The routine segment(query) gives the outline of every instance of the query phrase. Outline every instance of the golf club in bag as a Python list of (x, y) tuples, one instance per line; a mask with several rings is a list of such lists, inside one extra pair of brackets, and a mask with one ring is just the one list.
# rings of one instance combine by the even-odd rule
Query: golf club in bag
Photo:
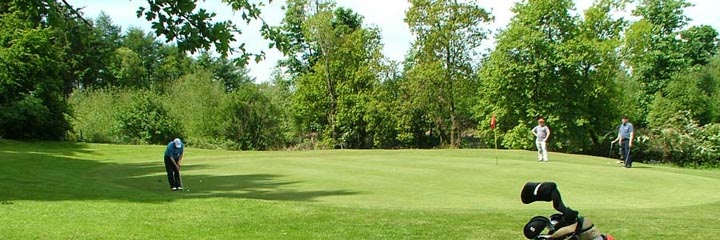
[[(568, 239), (577, 240), (614, 240), (614, 237), (600, 232), (590, 220), (583, 217), (576, 211), (566, 206), (563, 202), (560, 194), (554, 182), (527, 182), (521, 192), (521, 199), (524, 204), (529, 204), (536, 201), (540, 201), (553, 202), (553, 208), (559, 212), (549, 216), (551, 217), (537, 216), (533, 217), (524, 227), (523, 231), (524, 235), (527, 239), (540, 240)], [(544, 232), (547, 227), (548, 231)]]

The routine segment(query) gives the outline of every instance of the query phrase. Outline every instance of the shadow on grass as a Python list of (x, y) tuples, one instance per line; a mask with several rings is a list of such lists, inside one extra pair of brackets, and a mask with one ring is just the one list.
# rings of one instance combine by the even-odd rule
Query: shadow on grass
[(50, 146), (46, 149), (39, 149), (42, 145), (32, 144), (0, 144), (0, 190), (0, 202), (7, 203), (18, 200), (55, 201), (76, 200), (111, 200), (141, 202), (164, 202), (190, 198), (236, 198), (312, 202), (322, 197), (360, 194), (349, 190), (302, 190), (297, 186), (301, 181), (292, 181), (290, 176), (266, 174), (224, 175), (193, 175), (192, 171), (212, 167), (205, 164), (192, 164), (183, 166), (182, 171), (191, 173), (182, 175), (184, 186), (190, 191), (176, 192), (170, 191), (161, 157), (155, 162), (118, 164), (78, 158), (78, 153), (95, 154), (91, 151), (86, 149), (84, 144), (52, 143), (59, 146)]

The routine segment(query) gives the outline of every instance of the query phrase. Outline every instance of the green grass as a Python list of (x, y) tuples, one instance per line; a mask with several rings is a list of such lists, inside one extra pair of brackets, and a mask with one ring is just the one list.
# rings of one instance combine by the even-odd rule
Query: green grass
[(620, 239), (714, 239), (718, 232), (712, 224), (720, 219), (720, 171), (680, 169), (662, 166), (638, 164), (632, 169), (621, 169), (612, 159), (552, 153), (550, 163), (537, 163), (532, 151), (498, 151), (498, 166), (494, 150), (366, 150), (267, 152), (240, 152), (187, 149), (183, 172), (183, 181), (190, 192), (170, 192), (167, 184), (162, 161), (163, 146), (135, 146), (41, 142), (29, 143), (3, 140), (0, 146), (0, 239), (363, 239), (523, 239), (522, 227), (533, 216), (554, 214), (551, 203), (541, 202), (525, 205), (520, 202), (520, 190), (526, 181), (556, 181), (566, 204), (592, 220), (599, 229)]

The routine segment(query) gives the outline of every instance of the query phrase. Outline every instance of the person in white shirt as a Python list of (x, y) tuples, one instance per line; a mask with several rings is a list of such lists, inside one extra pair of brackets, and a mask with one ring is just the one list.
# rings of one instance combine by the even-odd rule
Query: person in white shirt
[(538, 161), (543, 161), (548, 162), (548, 156), (546, 143), (548, 138), (549, 138), (551, 133), (549, 128), (545, 124), (545, 119), (541, 117), (538, 120), (538, 125), (531, 130), (532, 134), (536, 136), (536, 145), (538, 152)]

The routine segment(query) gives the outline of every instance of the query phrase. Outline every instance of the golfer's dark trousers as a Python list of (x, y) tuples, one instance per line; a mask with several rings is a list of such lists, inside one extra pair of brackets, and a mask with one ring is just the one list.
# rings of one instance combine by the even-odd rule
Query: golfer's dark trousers
[(169, 156), (165, 156), (164, 158), (164, 162), (167, 174), (168, 180), (168, 182), (171, 188), (181, 187), (180, 186), (180, 177), (179, 172), (172, 160)]
[(624, 155), (623, 157), (624, 161), (624, 166), (628, 168), (632, 167), (632, 161), (630, 157), (630, 150), (629, 143), (629, 139), (622, 139), (621, 147)]

